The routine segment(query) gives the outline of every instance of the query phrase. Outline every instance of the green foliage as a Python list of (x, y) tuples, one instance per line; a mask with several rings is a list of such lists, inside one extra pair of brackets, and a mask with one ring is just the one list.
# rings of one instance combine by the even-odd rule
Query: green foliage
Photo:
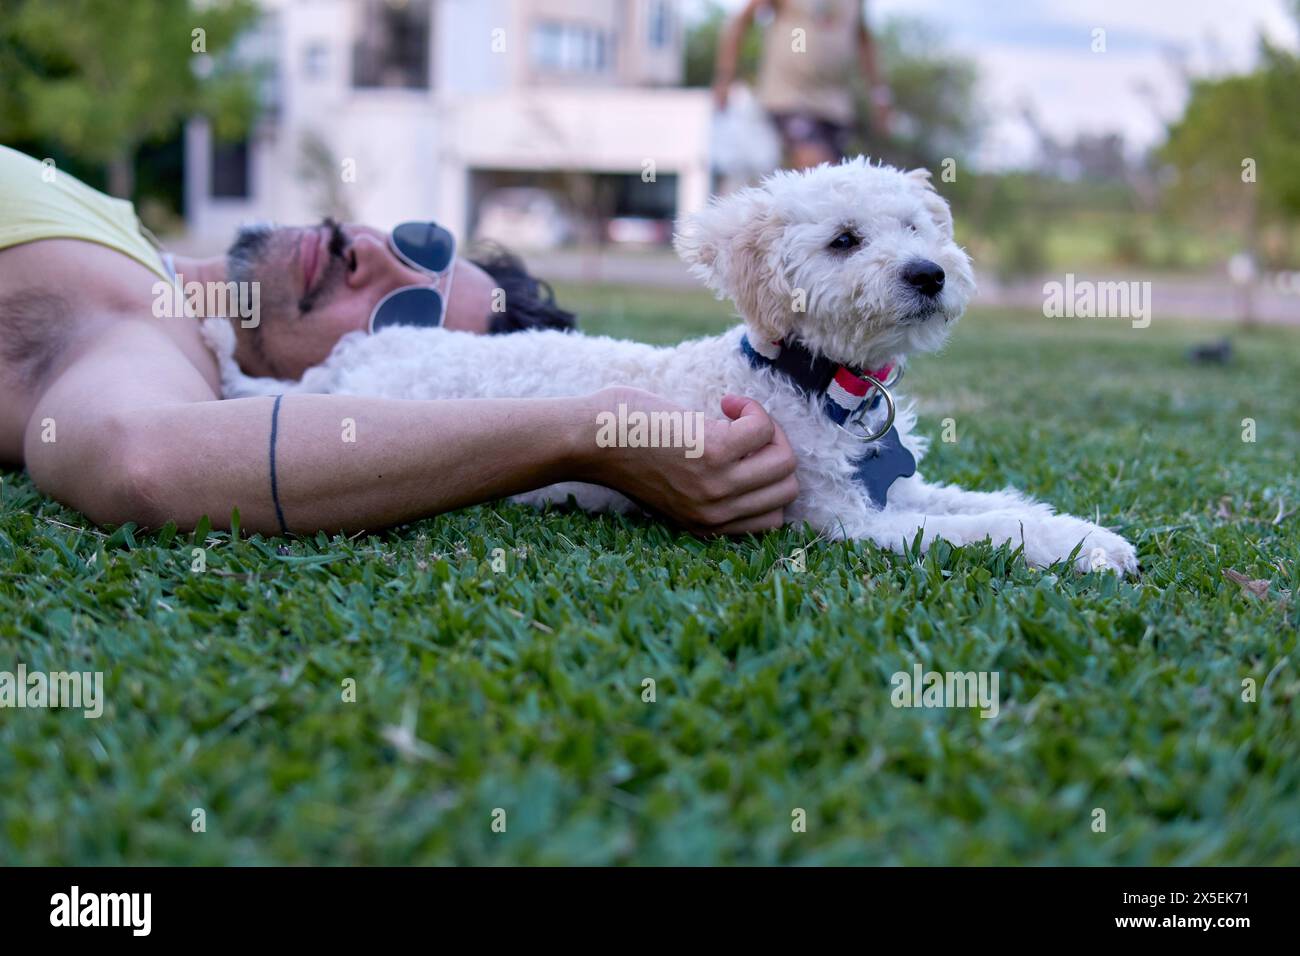
[(1040, 275), (1049, 265), (1041, 231), (1030, 222), (1017, 224), (997, 235), (994, 250), (994, 264), (999, 279), (1004, 282)]
[[(1143, 578), (1032, 572), (1005, 550), (979, 546), (900, 557), (864, 543), (816, 542), (796, 528), (748, 540), (702, 542), (643, 520), (484, 506), (355, 540), (323, 535), (288, 542), (210, 532), (101, 533), (8, 473), (0, 497), (0, 669), (104, 670), (107, 707), (97, 722), (66, 711), (0, 710), (0, 864), (545, 863), (1300, 864), (1300, 676), (1297, 672), (1298, 516), (1274, 520), (1300, 503), (1294, 453), (1300, 434), (1293, 384), (1300, 373), (1300, 346), (1288, 329), (1239, 338), (1236, 366), (1190, 370), (1185, 347), (1215, 328), (971, 314), (945, 354), (915, 361), (905, 384), (934, 443), (925, 464), (930, 477), (990, 490), (1010, 483), (1123, 531), (1140, 544)], [(592, 331), (674, 338), (721, 327), (727, 309), (704, 295), (563, 288), (560, 300), (580, 306)], [(997, 670), (1002, 713), (992, 721), (965, 710), (908, 710), (891, 707), (889, 676), (918, 662), (932, 670)], [(1271, 583), (1260, 598), (1224, 581), (1225, 568)], [(191, 573), (192, 547), (207, 546), (207, 572)], [(1258, 421), (1258, 442), (1239, 441), (1244, 416)], [(207, 833), (190, 832), (193, 808), (207, 810)], [(792, 809), (807, 810), (807, 833), (791, 832)], [(956, 420), (956, 444), (938, 440), (945, 417)], [(507, 832), (490, 832), (495, 807), (507, 810)], [(1091, 832), (1094, 807), (1107, 811), (1107, 833)], [(1256, 681), (1258, 702), (1241, 701), (1242, 679)], [(656, 680), (656, 702), (642, 701), (644, 678)], [(346, 679), (356, 680), (356, 703), (343, 702)], [(789, 561), (797, 547), (807, 548), (803, 572)]]
[(172, 134), (183, 119), (197, 113), (210, 115), (220, 135), (239, 136), (251, 120), (256, 102), (251, 74), (222, 63), (220, 57), (256, 15), (254, 0), (221, 0), (203, 5), (193, 0), (141, 0), (129, 3), (106, 3), (101, 0), (10, 0), (0, 21), (0, 70), (5, 77), (0, 124), (0, 141), (48, 141), (86, 161), (113, 167), (112, 186), (117, 193), (130, 192), (130, 160), (142, 143)]
[[(1177, 209), (1221, 226), (1226, 221), (1244, 232), (1269, 223), (1293, 223), (1300, 219), (1300, 165), (1295, 161), (1300, 152), (1300, 55), (1262, 42), (1259, 67), (1252, 73), (1194, 80), (1183, 116), (1173, 124), (1159, 156), (1179, 174), (1169, 196)], [(1249, 160), (1255, 165), (1247, 174), (1242, 165)]]
[(356, 217), (352, 210), (348, 189), (339, 174), (340, 161), (324, 138), (314, 131), (308, 131), (301, 134), (297, 171), (300, 181), (313, 193), (313, 212), (320, 217), (330, 216), (341, 222), (353, 221)]
[[(875, 38), (884, 73), (894, 100), (895, 121), (887, 144), (874, 134), (858, 146), (861, 152), (907, 166), (937, 167), (945, 157), (963, 158), (972, 147), (985, 121), (978, 97), (978, 73), (974, 62), (946, 48), (941, 30), (924, 20), (895, 17), (888, 19)], [(860, 105), (860, 116), (872, 115), (865, 99)]]
[[(717, 50), (722, 31), (732, 14), (716, 0), (709, 0), (703, 13), (687, 30), (685, 41), (683, 84), (689, 87), (709, 87), (713, 84)], [(762, 34), (758, 29), (752, 29), (742, 42), (737, 69), (737, 76), (750, 82), (754, 81), (761, 56)]]

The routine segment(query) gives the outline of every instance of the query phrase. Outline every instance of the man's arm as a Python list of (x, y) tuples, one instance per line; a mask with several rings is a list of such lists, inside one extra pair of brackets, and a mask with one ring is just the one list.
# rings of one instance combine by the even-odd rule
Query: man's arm
[(887, 136), (892, 118), (892, 94), (884, 79), (882, 70), (879, 62), (878, 49), (867, 23), (864, 10), (859, 10), (858, 39), (859, 65), (866, 82), (872, 107), (872, 114), (879, 134)]
[[(655, 396), (628, 388), (572, 399), (409, 401), (330, 395), (290, 395), (283, 398), (277, 418), (276, 482), (281, 513), (290, 532), (371, 530), (565, 480), (593, 481), (614, 487), (693, 530), (732, 533), (777, 526), (797, 491), (789, 445), (757, 404), (731, 399), (725, 411), (734, 421), (710, 421), (705, 433), (703, 457), (687, 460), (680, 449), (611, 449), (595, 447), (597, 410), (624, 402), (664, 408), (674, 407)], [(25, 433), (25, 461), (37, 487), (100, 523), (134, 522), (153, 528), (170, 520), (187, 529), (206, 514), (216, 527), (227, 527), (232, 509), (238, 507), (244, 529), (278, 534), (280, 521), (271, 492), (270, 449), (273, 398), (217, 401), (195, 368), (149, 323), (123, 323), (89, 352), (77, 358), (42, 395)]]
[(745, 7), (731, 20), (725, 24), (721, 32), (716, 59), (713, 92), (716, 107), (721, 110), (726, 108), (730, 86), (736, 77), (740, 52), (746, 34), (752, 25), (759, 8), (765, 5), (775, 8), (778, 0), (747, 0)]

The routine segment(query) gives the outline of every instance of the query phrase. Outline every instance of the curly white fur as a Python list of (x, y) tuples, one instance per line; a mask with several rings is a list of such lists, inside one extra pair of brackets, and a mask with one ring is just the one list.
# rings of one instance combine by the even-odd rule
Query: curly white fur
[[(756, 340), (799, 339), (811, 350), (845, 365), (872, 368), (941, 346), (975, 290), (968, 256), (954, 243), (949, 206), (932, 188), (926, 170), (903, 172), (859, 158), (801, 173), (778, 172), (757, 186), (718, 199), (678, 227), (677, 252), (717, 295), (733, 299), (745, 323), (721, 335), (663, 348), (602, 337), (538, 331), (491, 337), (439, 330), (389, 328), (373, 336), (356, 332), (343, 338), (326, 361), (295, 382), (248, 378), (233, 361), (233, 333), (224, 321), (206, 330), (222, 361), (224, 390), (227, 398), (292, 391), (355, 394), (409, 399), (570, 396), (614, 385), (635, 386), (716, 416), (724, 393), (742, 394), (760, 402), (784, 430), (798, 457), (799, 499), (785, 512), (790, 523), (807, 522), (829, 537), (867, 538), (898, 551), (921, 534), (923, 548), (940, 538), (956, 546), (987, 540), (1021, 546), (1029, 563), (1042, 567), (1067, 557), (1081, 544), (1077, 568), (1135, 572), (1137, 555), (1129, 541), (1095, 524), (1054, 511), (1016, 491), (974, 492), (924, 481), (919, 474), (894, 482), (885, 508), (877, 510), (853, 479), (853, 463), (864, 454), (864, 445), (825, 418), (818, 399), (810, 399), (771, 369), (751, 367), (738, 346), (746, 327)], [(564, 501), (570, 494), (586, 510), (630, 510), (632, 503), (614, 491), (591, 485), (561, 484), (518, 497), (528, 502)], [(941, 294), (926, 300), (900, 277), (905, 264), (917, 260), (937, 262), (947, 275)], [(920, 461), (927, 441), (914, 432), (915, 414), (904, 404), (895, 423), (902, 442)], [(846, 232), (862, 242), (849, 250), (830, 249), (831, 240)]]

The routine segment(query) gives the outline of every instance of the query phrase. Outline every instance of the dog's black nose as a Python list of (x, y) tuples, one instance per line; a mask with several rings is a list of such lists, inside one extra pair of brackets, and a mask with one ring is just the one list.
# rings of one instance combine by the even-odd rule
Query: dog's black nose
[(945, 278), (945, 273), (941, 266), (931, 260), (915, 259), (907, 263), (902, 270), (902, 276), (903, 280), (924, 295), (933, 297), (938, 295), (943, 289)]

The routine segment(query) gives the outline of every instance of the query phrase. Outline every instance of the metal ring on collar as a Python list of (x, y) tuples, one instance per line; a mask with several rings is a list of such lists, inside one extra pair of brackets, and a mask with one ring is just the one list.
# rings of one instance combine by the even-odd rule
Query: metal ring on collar
[[(884, 421), (879, 430), (873, 433), (859, 433), (847, 427), (854, 422), (861, 424), (870, 404), (864, 400), (857, 410), (847, 418), (844, 424), (836, 424), (839, 428), (855, 438), (866, 443), (877, 441), (885, 436), (892, 427), (895, 419), (896, 410), (893, 396), (885, 384), (869, 374), (861, 373), (861, 377), (876, 387), (884, 398), (887, 408), (887, 413)], [(898, 377), (890, 377), (897, 383)]]

